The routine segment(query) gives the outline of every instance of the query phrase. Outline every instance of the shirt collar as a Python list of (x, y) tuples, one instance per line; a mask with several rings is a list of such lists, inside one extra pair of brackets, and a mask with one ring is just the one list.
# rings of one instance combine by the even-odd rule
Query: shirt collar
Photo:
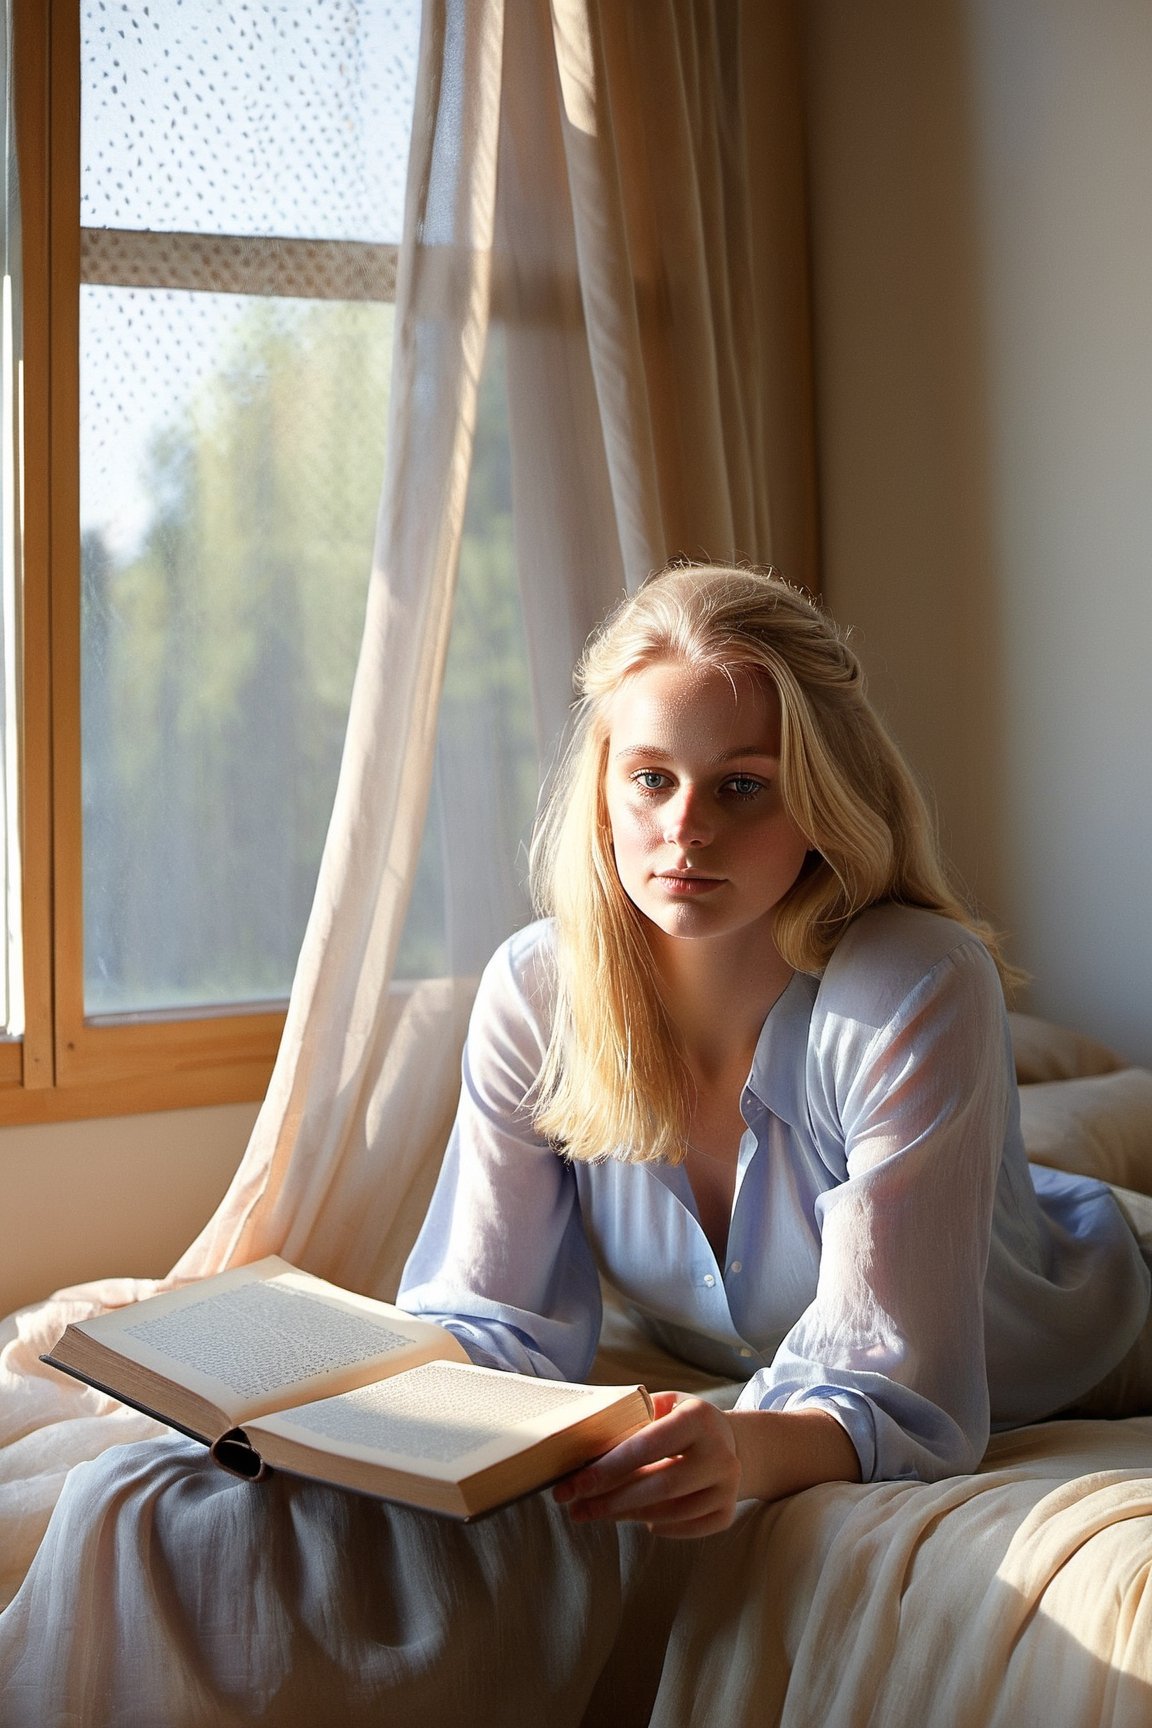
[(796, 972), (770, 1010), (759, 1035), (747, 1087), (764, 1107), (796, 1129), (803, 1130), (808, 1123), (806, 1068), (811, 1018), (820, 982), (814, 975)]

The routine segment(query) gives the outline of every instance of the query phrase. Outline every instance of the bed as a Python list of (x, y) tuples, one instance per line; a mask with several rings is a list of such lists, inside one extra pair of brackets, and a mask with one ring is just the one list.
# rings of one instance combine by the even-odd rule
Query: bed
[[(701, 1543), (663, 1545), (659, 1582), (625, 1601), (601, 1650), (602, 1670), (584, 1686), (543, 1686), (516, 1706), (507, 1693), (503, 1720), (603, 1728), (774, 1725), (790, 1728), (1032, 1728), (1146, 1728), (1152, 1717), (1152, 1415), (1120, 1421), (1059, 1420), (994, 1437), (978, 1473), (935, 1484), (824, 1485), (773, 1506), (744, 1505), (730, 1531)], [(155, 1287), (121, 1279), (66, 1292), (8, 1319), (0, 1333), (0, 1525), (8, 1632), (34, 1628), (44, 1606), (28, 1586), (17, 1594), (70, 1467), (116, 1444), (157, 1434), (156, 1424), (44, 1369), (37, 1358), (68, 1318), (129, 1300)], [(1152, 1235), (1152, 1077), (1086, 1039), (1034, 1020), (1014, 1017), (1026, 1142), (1035, 1159), (1101, 1176), (1116, 1185), (1136, 1225)], [(597, 1370), (603, 1378), (685, 1384), (684, 1372), (653, 1355), (612, 1309)], [(88, 1721), (82, 1709), (102, 1673), (95, 1655), (67, 1681), (78, 1704), (46, 1706), (41, 1721)], [(618, 1557), (597, 1551), (585, 1580), (602, 1600), (609, 1575), (655, 1564), (625, 1542)], [(548, 1514), (529, 1503), (516, 1539), (533, 1543), (540, 1589), (549, 1560)], [(254, 1718), (216, 1697), (195, 1720), (231, 1726)], [(478, 1694), (470, 1693), (437, 1719), (463, 1724), (480, 1720)], [(306, 1718), (273, 1702), (260, 1721), (289, 1724)], [(724, 1386), (697, 1378), (691, 1388), (723, 1399)], [(423, 1719), (366, 1709), (365, 1721)], [(23, 1714), (0, 1711), (0, 1720), (34, 1720), (27, 1697)], [(180, 1728), (186, 1707), (170, 1703), (167, 1721)], [(162, 1650), (166, 1673), (189, 1658)], [(183, 1699), (199, 1686), (191, 1660)], [(407, 1633), (428, 1642), (429, 1627)]]

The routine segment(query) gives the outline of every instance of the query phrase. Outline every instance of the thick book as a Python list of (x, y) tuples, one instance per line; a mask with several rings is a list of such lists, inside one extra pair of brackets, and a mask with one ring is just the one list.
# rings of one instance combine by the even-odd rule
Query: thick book
[(651, 1420), (652, 1403), (643, 1387), (596, 1387), (541, 1379), (473, 1365), (456, 1338), (438, 1325), (301, 1272), (282, 1259), (271, 1257), (70, 1325), (43, 1360), (207, 1445), (219, 1465), (255, 1480), (274, 1468), (467, 1520), (542, 1487), (602, 1454)]

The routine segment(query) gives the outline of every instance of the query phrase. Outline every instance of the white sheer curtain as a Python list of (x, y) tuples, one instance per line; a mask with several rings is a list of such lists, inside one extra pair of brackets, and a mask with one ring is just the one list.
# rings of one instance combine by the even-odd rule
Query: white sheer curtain
[[(429, 1195), (454, 1105), (472, 973), (523, 906), (522, 865), (490, 759), (500, 732), (482, 717), (436, 742), (485, 353), (493, 370), (482, 386), (508, 405), (514, 538), (539, 758), (548, 761), (570, 698), (570, 666), (588, 628), (620, 592), (675, 555), (751, 558), (812, 581), (815, 543), (801, 136), (791, 10), (785, 0), (484, 0), (426, 0), (397, 311), (388, 462), (365, 632), (336, 804), (278, 1064), (246, 1157), (218, 1212), (172, 1273), (188, 1279), (272, 1251), (369, 1293), (389, 1295)], [(67, 1466), (149, 1425), (40, 1367), (35, 1357), (83, 1304), (128, 1301), (144, 1287), (120, 1279), (28, 1311), (0, 1334), (8, 1443), (0, 1454), (0, 1527), (10, 1592), (35, 1548)], [(447, 924), (441, 977), (395, 978), (435, 768)]]
[[(588, 628), (622, 591), (674, 555), (773, 558), (774, 493), (804, 488), (809, 426), (784, 428), (768, 382), (783, 371), (780, 333), (758, 310), (759, 187), (780, 161), (757, 162), (746, 111), (782, 90), (782, 24), (773, 5), (521, 3), (505, 7), (429, 6), (411, 164), (388, 467), (369, 614), (331, 835), (275, 1078), (237, 1185), (177, 1273), (192, 1276), (272, 1250), (381, 1294), (388, 1293), (423, 1209), (458, 1087), (456, 1056), (471, 988), (448, 951), (449, 976), (389, 991), (426, 808), (486, 333), (496, 319), (506, 341), (517, 557), (541, 748), (554, 742), (569, 698), (571, 665)], [(447, 809), (442, 842), (456, 941), (473, 967), (506, 932), (467, 889), (481, 862), (516, 851), (493, 811), (468, 806), (458, 827)], [(790, 255), (795, 297), (791, 365), (804, 369), (802, 230), (797, 223), (772, 256)], [(462, 786), (483, 773), (487, 728), (473, 727), (441, 770)], [(796, 575), (810, 575), (803, 540), (787, 562)], [(790, 496), (784, 520), (804, 519)], [(495, 896), (497, 916), (516, 896)]]
[(642, 5), (555, 0), (508, 8), (505, 31), (496, 305), (509, 322), (509, 379), (517, 484), (517, 546), (537, 703), (546, 737), (554, 733), (568, 698), (572, 663), (591, 624), (620, 593), (675, 556), (777, 562), (794, 579), (816, 586), (816, 519), (801, 112), (793, 9), (782, 0), (648, 0)]

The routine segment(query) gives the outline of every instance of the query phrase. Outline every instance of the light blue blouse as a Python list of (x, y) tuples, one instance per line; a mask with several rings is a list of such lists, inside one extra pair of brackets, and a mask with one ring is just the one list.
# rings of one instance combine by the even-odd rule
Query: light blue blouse
[(930, 913), (885, 905), (867, 911), (848, 928), (822, 978), (796, 974), (765, 1020), (742, 1099), (743, 1134), (725, 1264), (719, 1264), (701, 1226), (683, 1166), (568, 1162), (533, 1133), (528, 1100), (546, 1046), (551, 1006), (551, 926), (537, 923), (503, 944), (483, 974), (465, 1051), (461, 1103), (433, 1201), (402, 1280), (400, 1303), (451, 1328), (475, 1359), (549, 1377), (584, 1379), (596, 1350), (601, 1317), (599, 1268), (656, 1338), (682, 1359), (745, 1382), (738, 1408), (821, 1408), (838, 1417), (858, 1449), (863, 1480), (940, 1477), (976, 1467), (992, 1426), (1014, 1426), (1052, 1414), (1085, 1394), (1128, 1350), (1149, 1314), (1150, 1271), (1109, 1189), (1096, 1182), (1028, 1166), (1022, 1146), (1009, 1032), (997, 973), (983, 945), (963, 927)]

